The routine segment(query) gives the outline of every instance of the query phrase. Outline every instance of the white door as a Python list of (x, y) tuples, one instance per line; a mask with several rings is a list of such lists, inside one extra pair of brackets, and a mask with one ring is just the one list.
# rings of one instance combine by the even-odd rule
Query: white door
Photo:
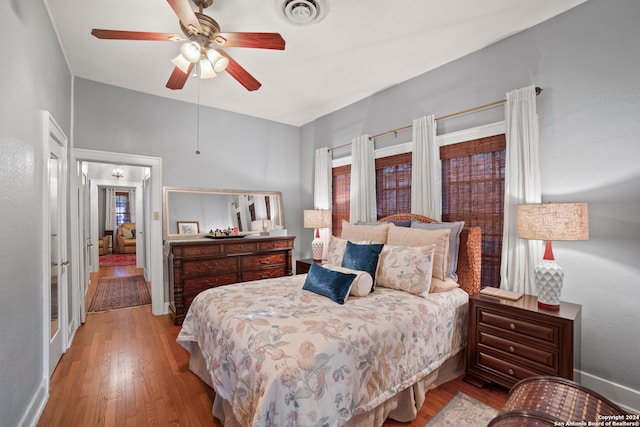
[(50, 250), (49, 263), (45, 271), (49, 271), (48, 297), (47, 301), (49, 309), (44, 312), (49, 314), (49, 375), (52, 374), (65, 349), (66, 343), (65, 331), (68, 317), (68, 262), (66, 240), (66, 178), (66, 154), (65, 139), (57, 138), (55, 134), (49, 132), (48, 141), (49, 149), (48, 172), (49, 191), (48, 198), (49, 222), (49, 246)]

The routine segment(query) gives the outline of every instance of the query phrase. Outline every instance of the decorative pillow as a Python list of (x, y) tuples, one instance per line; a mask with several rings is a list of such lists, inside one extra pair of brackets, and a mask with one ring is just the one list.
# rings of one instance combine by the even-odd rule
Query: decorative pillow
[(322, 264), (324, 268), (343, 273), (352, 274), (357, 275), (352, 284), (349, 294), (353, 296), (366, 296), (370, 293), (373, 286), (373, 279), (369, 273), (364, 271), (360, 271), (351, 269), (337, 265)]
[(433, 293), (437, 293), (446, 292), (459, 287), (459, 284), (450, 277), (446, 277), (444, 281), (436, 278), (432, 277), (430, 292)]
[(436, 247), (434, 255), (432, 276), (444, 281), (449, 269), (449, 240), (450, 230), (449, 228), (438, 230), (429, 230), (413, 228), (398, 227), (390, 223), (387, 244), (397, 246), (429, 246), (435, 243)]
[(136, 239), (136, 229), (131, 229), (132, 238), (135, 239)]
[(464, 221), (450, 222), (445, 222), (425, 223), (412, 219), (411, 227), (432, 230), (447, 228), (451, 229), (449, 239), (449, 254), (450, 252), (448, 276), (457, 282), (458, 278), (456, 273), (457, 267), (460, 242), (460, 234), (464, 226)]
[(367, 244), (356, 244), (348, 241), (345, 250), (341, 266), (352, 269), (366, 272), (370, 274), (373, 280), (372, 291), (375, 285), (376, 270), (378, 265), (379, 255), (384, 245), (379, 243)]
[(318, 264), (312, 263), (306, 278), (302, 289), (310, 291), (329, 298), (339, 304), (344, 304), (347, 300), (351, 286), (356, 276), (355, 274), (347, 274), (340, 272), (327, 269), (322, 267)]
[[(330, 238), (329, 243), (327, 249), (327, 257), (326, 264), (338, 266), (341, 266), (343, 257), (347, 242), (347, 240), (336, 237), (332, 235)], [(363, 244), (367, 244), (372, 242), (370, 241), (359, 241), (353, 243)]]
[(126, 239), (131, 239), (133, 238), (133, 234), (131, 230), (131, 229), (122, 227), (124, 228), (120, 229), (122, 230), (122, 237), (124, 237)]
[(356, 225), (343, 220), (342, 225), (342, 234), (341, 238), (347, 240), (354, 242), (361, 241), (370, 241), (374, 243), (386, 243), (389, 224), (384, 223), (375, 226), (371, 225)]
[(437, 245), (434, 244), (430, 246), (416, 247), (385, 245), (380, 254), (380, 257), (376, 280), (376, 285), (401, 290), (416, 295), (425, 297), (429, 293), (431, 284), (434, 252)]

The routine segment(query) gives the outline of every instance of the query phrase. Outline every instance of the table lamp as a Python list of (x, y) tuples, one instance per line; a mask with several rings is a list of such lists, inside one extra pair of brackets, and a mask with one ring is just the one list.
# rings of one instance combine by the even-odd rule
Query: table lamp
[(321, 210), (317, 209), (315, 210), (304, 210), (304, 228), (315, 228), (315, 237), (312, 243), (312, 254), (314, 262), (321, 262), (323, 251), (323, 241), (320, 239), (319, 228), (326, 228), (331, 226), (332, 218), (332, 212), (329, 210)]
[(532, 240), (546, 240), (546, 245), (542, 262), (535, 267), (535, 280), (538, 296), (538, 307), (553, 310), (560, 310), (560, 296), (563, 284), (564, 272), (555, 261), (553, 255), (551, 241), (556, 240), (588, 240), (588, 209), (586, 203), (547, 203), (545, 204), (524, 204), (518, 206), (518, 232), (520, 238)]

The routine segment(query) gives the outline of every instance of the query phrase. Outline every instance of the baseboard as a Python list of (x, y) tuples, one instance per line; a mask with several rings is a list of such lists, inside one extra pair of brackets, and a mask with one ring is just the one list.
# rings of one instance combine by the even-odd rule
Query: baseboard
[(23, 427), (36, 427), (39, 420), (46, 406), (49, 396), (48, 390), (49, 384), (46, 378), (43, 378), (39, 386), (34, 394), (21, 419), (18, 426)]
[(617, 404), (624, 409), (633, 413), (640, 414), (640, 391), (636, 390), (630, 388), (610, 381), (582, 371), (575, 371), (575, 375), (576, 381), (588, 388), (593, 390)]

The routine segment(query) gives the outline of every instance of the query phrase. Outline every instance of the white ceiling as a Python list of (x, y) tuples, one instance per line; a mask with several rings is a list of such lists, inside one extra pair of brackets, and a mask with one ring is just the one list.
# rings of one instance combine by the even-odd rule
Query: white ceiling
[(44, 0), (73, 75), (87, 79), (155, 95), (196, 103), (236, 112), (297, 126), (301, 125), (477, 50), (548, 19), (587, 0), (325, 0), (330, 8), (324, 20), (309, 26), (298, 26), (284, 20), (277, 10), (284, 0), (217, 0), (203, 12), (214, 18), (225, 32), (279, 32), (287, 42), (285, 51), (241, 48), (228, 48), (227, 52), (263, 85), (258, 91), (249, 92), (225, 72), (208, 80), (189, 79), (182, 91), (173, 91), (164, 87), (174, 67), (170, 60), (179, 53), (180, 42), (101, 40), (90, 35), (91, 28), (176, 33), (182, 35), (177, 17), (166, 0)]

